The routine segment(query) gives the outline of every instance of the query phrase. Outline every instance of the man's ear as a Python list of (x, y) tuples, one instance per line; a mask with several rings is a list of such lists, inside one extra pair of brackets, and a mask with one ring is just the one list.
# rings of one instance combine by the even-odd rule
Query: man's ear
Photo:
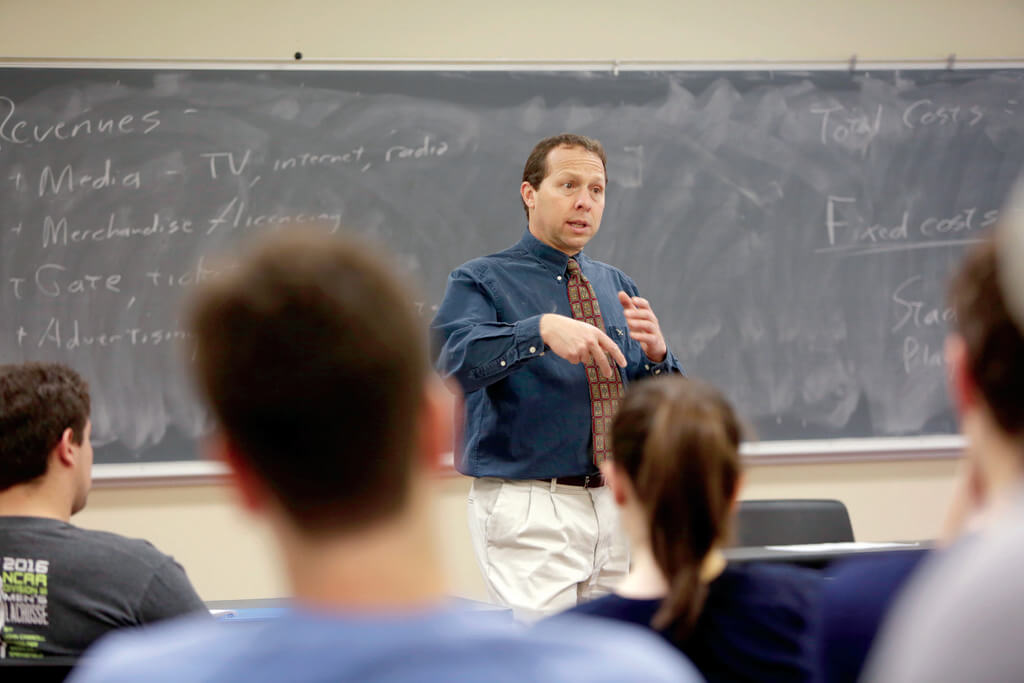
[(205, 439), (204, 448), (207, 458), (223, 463), (227, 468), (228, 479), (232, 488), (238, 497), (239, 502), (243, 509), (250, 513), (259, 514), (267, 507), (268, 499), (268, 493), (265, 485), (238, 450), (223, 433), (218, 431)]
[(51, 453), (51, 457), (55, 457), (60, 465), (67, 467), (71, 467), (75, 465), (77, 461), (77, 451), (75, 450), (77, 445), (74, 441), (74, 434), (72, 429), (69, 427), (64, 430), (58, 443)]
[(536, 200), (535, 202), (536, 189), (527, 181), (523, 181), (520, 188), (521, 196), (528, 209), (533, 210), (535, 207)]
[(966, 343), (960, 335), (954, 333), (947, 336), (945, 344), (945, 356), (950, 395), (958, 415), (962, 421), (965, 414), (976, 405), (978, 398), (978, 392), (976, 384), (969, 370)]
[(462, 405), (463, 395), (458, 385), (452, 381), (445, 382), (432, 372), (425, 383), (423, 404), (421, 410), (419, 430), (419, 451), (420, 461), (428, 471), (436, 471), (450, 467), (450, 457), (456, 447), (456, 438), (461, 436)]

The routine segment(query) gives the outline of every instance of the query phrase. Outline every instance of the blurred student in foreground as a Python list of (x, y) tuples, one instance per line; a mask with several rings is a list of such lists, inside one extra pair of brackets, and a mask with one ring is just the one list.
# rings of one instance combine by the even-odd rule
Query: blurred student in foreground
[(686, 660), (641, 632), (580, 626), (529, 631), (507, 618), (446, 607), (432, 519), (432, 472), (452, 444), (453, 398), (428, 367), (425, 327), (420, 324), (406, 289), (396, 281), (394, 265), (351, 241), (314, 232), (286, 231), (264, 239), (229, 275), (203, 285), (193, 301), (191, 327), (196, 343), (195, 373), (218, 422), (212, 450), (229, 468), (231, 480), (244, 508), (268, 522), (294, 593), (295, 608), (288, 616), (252, 628), (186, 621), (139, 633), (115, 636), (101, 643), (79, 672), (79, 681), (474, 681), (693, 681), (697, 677)]
[(90, 399), (87, 383), (71, 368), (53, 363), (0, 364), (0, 560), (3, 572), (0, 587), (0, 661), (72, 658), (82, 653), (94, 640), (114, 629), (145, 624), (192, 612), (208, 613), (179, 564), (144, 541), (78, 527), (70, 523), (70, 517), (84, 508), (91, 485), (92, 461)]
[[(1019, 643), (1024, 624), (1024, 585), (1020, 580), (1024, 549), (1024, 335), (1011, 316), (1000, 282), (999, 244), (990, 238), (970, 251), (952, 283), (949, 294), (956, 317), (956, 331), (947, 341), (947, 359), (953, 397), (966, 439), (964, 485), (953, 518), (955, 528), (965, 529), (966, 535), (921, 568), (896, 605), (867, 666), (867, 681), (1019, 681), (1024, 667), (1024, 650)], [(1005, 221), (1000, 230), (1014, 229)]]
[(590, 614), (653, 627), (683, 651), (709, 681), (808, 681), (812, 671), (811, 634), (821, 580), (816, 572), (795, 567), (748, 564), (728, 565), (721, 550), (729, 540), (732, 517), (742, 478), (739, 450), (741, 429), (730, 405), (716, 389), (699, 381), (674, 376), (642, 381), (629, 389), (613, 424), (613, 461), (602, 468), (618, 507), (633, 550), (633, 568), (615, 593), (569, 610), (568, 614)]

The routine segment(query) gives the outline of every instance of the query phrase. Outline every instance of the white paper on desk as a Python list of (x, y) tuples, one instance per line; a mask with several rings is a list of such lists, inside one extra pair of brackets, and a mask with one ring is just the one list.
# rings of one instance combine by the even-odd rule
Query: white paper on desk
[(899, 548), (916, 547), (920, 543), (912, 542), (908, 543), (894, 542), (839, 542), (835, 543), (802, 544), (798, 545), (782, 545), (764, 546), (768, 549), (784, 551), (799, 552), (853, 551), (892, 548)]

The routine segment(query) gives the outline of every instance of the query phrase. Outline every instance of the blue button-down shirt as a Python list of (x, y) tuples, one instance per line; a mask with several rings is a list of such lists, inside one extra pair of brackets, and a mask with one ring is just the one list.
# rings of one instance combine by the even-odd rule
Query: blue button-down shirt
[[(567, 295), (567, 255), (543, 243), (527, 232), (520, 242), (503, 252), (469, 261), (450, 273), (444, 298), (431, 327), (440, 348), (436, 367), (444, 377), (456, 377), (466, 395), (465, 441), (454, 462), (463, 474), (518, 479), (559, 477), (593, 473), (590, 391), (583, 364), (574, 364), (547, 350), (539, 332), (540, 317), (548, 312), (572, 317)], [(632, 296), (638, 295), (636, 284), (620, 270), (579, 253), (576, 258), (597, 296), (608, 335), (618, 344), (629, 363), (621, 371), (624, 384), (646, 376), (682, 371), (670, 349), (662, 363), (651, 362), (629, 332), (617, 292), (621, 290)]]

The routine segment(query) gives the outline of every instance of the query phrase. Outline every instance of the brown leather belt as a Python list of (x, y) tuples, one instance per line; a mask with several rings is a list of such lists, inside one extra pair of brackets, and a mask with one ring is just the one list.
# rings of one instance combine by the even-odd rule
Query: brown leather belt
[(558, 484), (588, 488), (595, 488), (604, 486), (605, 482), (602, 473), (594, 473), (596, 474), (553, 478), (551, 479), (540, 479), (540, 481), (549, 482), (553, 481)]

